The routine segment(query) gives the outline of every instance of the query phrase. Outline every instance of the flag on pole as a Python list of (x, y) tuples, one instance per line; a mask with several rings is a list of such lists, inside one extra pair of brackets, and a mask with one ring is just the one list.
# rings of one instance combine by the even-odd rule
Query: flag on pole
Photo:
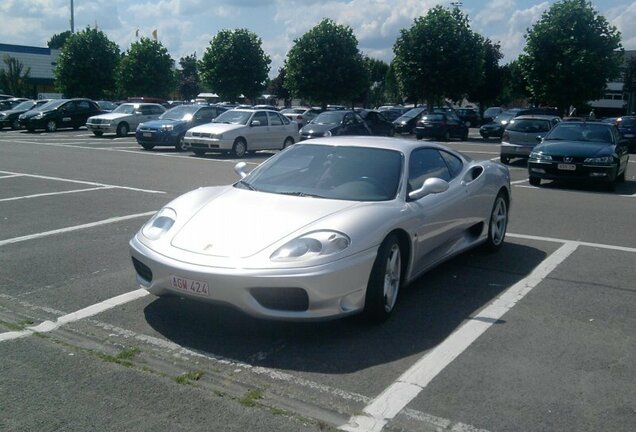
[(138, 39), (139, 35), (139, 29), (137, 28), (135, 32), (135, 37), (137, 37)]
[(154, 31), (153, 29), (152, 35), (155, 41), (157, 40), (157, 29), (155, 29)]

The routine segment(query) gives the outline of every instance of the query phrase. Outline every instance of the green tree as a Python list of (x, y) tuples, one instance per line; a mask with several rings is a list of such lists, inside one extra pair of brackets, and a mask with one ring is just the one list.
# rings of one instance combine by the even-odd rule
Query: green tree
[(115, 91), (115, 73), (120, 57), (119, 47), (114, 42), (110, 41), (102, 31), (96, 29), (86, 28), (85, 30), (72, 34), (61, 49), (54, 72), (58, 90), (68, 97), (85, 97), (97, 99), (114, 95)]
[(484, 57), (483, 70), (483, 78), (479, 83), (468, 92), (468, 99), (479, 103), (480, 113), (483, 115), (484, 108), (493, 104), (501, 95), (503, 88), (503, 68), (499, 65), (499, 61), (504, 57), (501, 52), (499, 43), (494, 43), (489, 39), (483, 39), (483, 46)]
[(281, 67), (277, 76), (269, 82), (267, 88), (267, 92), (271, 94), (276, 95), (277, 98), (281, 98), (285, 100), (285, 106), (290, 106), (290, 95), (289, 91), (285, 88), (284, 83), (286, 72), (285, 67)]
[(368, 71), (370, 83), (370, 86), (365, 93), (364, 98), (366, 107), (368, 105), (374, 107), (385, 103), (387, 98), (386, 93), (386, 78), (389, 71), (389, 64), (380, 60), (367, 57), (364, 57), (365, 65)]
[(458, 101), (471, 91), (471, 87), (480, 84), (483, 78), (483, 66), (484, 58), (482, 37), (471, 30), (467, 18), (458, 8), (448, 9), (441, 6), (436, 6), (428, 11), (426, 16), (416, 18), (412, 27), (402, 30), (394, 45), (394, 70), (402, 93), (408, 96), (427, 101), (429, 109), (446, 98)]
[(196, 52), (191, 55), (183, 57), (178, 61), (181, 68), (178, 72), (179, 78), (179, 92), (182, 98), (186, 100), (194, 99), (200, 92), (198, 68)]
[(58, 34), (54, 34), (51, 38), (47, 43), (47, 46), (51, 49), (61, 49), (64, 45), (65, 43), (72, 34), (73, 33), (69, 30), (63, 32)]
[(201, 73), (202, 82), (223, 99), (235, 102), (241, 94), (251, 99), (258, 97), (264, 90), (271, 62), (270, 57), (263, 52), (261, 39), (254, 33), (246, 29), (237, 29), (233, 30), (222, 30), (212, 39), (199, 64), (199, 69)]
[(580, 106), (591, 100), (601, 97), (609, 80), (618, 76), (622, 58), (621, 36), (617, 29), (609, 24), (605, 18), (597, 13), (590, 2), (585, 0), (562, 0), (553, 4), (526, 33), (526, 45), (520, 60), (531, 94), (538, 101), (557, 106), (564, 113), (570, 105)]
[(502, 77), (502, 90), (498, 102), (503, 105), (523, 105), (522, 101), (524, 101), (531, 97), (531, 95), (528, 90), (528, 84), (525, 78), (522, 68), (518, 59), (517, 59), (501, 67)]
[(17, 59), (6, 54), (3, 58), (6, 67), (0, 70), (0, 88), (2, 91), (17, 97), (27, 97), (32, 96), (31, 87), (29, 84), (30, 76), (30, 68), (24, 69), (24, 64)]
[(174, 89), (175, 85), (174, 60), (170, 56), (166, 48), (158, 41), (143, 36), (140, 40), (133, 42), (121, 60), (118, 75), (118, 86), (122, 94), (126, 96), (139, 96), (163, 98), (167, 98)]
[(636, 57), (633, 57), (627, 61), (627, 62), (624, 74), (623, 91), (627, 93), (628, 99), (626, 109), (626, 113), (633, 115), (636, 113)]
[(339, 25), (328, 19), (325, 19), (294, 42), (294, 46), (289, 51), (285, 62), (286, 72), (285, 85), (295, 97), (305, 98), (311, 101), (319, 103), (324, 107), (331, 102), (350, 102), (361, 95), (369, 86), (369, 76), (363, 57), (358, 48), (358, 42), (350, 27)]

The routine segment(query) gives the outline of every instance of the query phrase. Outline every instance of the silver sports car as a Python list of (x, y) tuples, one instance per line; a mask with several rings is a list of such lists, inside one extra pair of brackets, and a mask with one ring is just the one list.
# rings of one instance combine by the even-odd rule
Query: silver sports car
[(232, 185), (201, 188), (182, 195), (158, 211), (129, 242), (132, 259), (140, 285), (155, 295), (177, 295), (204, 301), (230, 304), (253, 316), (281, 320), (326, 319), (362, 312), (373, 320), (382, 321), (389, 317), (395, 306), (401, 286), (410, 282), (435, 265), (467, 249), (482, 244), (486, 250), (497, 250), (502, 246), (506, 232), (511, 196), (509, 171), (503, 164), (491, 161), (474, 161), (462, 154), (434, 143), (392, 138), (368, 137), (332, 137), (316, 139), (293, 145), (269, 159), (248, 174), (242, 162), (235, 169), (242, 179)]

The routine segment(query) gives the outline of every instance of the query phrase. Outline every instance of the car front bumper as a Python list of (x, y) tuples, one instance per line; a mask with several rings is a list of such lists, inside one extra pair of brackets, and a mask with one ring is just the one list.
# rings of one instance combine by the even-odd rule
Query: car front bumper
[(95, 124), (87, 123), (86, 126), (89, 131), (93, 132), (112, 133), (116, 133), (116, 129), (117, 127), (116, 125), (108, 124)]
[(184, 136), (184, 143), (190, 147), (193, 150), (220, 151), (228, 151), (232, 150), (234, 142), (233, 140), (218, 139), (211, 138), (193, 137)]
[[(538, 162), (531, 159), (528, 162), (528, 175), (532, 177), (549, 180), (565, 180), (606, 183), (607, 182), (614, 182), (616, 178), (617, 166), (616, 164), (602, 166), (598, 165), (590, 165), (581, 163), (569, 164), (564, 164), (560, 162)], [(563, 169), (558, 166), (570, 165), (574, 165), (575, 169)]]
[(171, 131), (161, 130), (137, 130), (135, 134), (136, 139), (138, 143), (142, 144), (161, 145), (168, 145), (172, 146), (177, 144), (180, 139), (180, 135), (176, 134)]
[[(344, 316), (360, 312), (364, 307), (366, 289), (369, 277), (377, 252), (372, 249), (323, 265), (310, 267), (282, 269), (254, 269), (209, 267), (178, 261), (156, 252), (145, 245), (135, 236), (129, 243), (131, 255), (137, 271), (137, 281), (141, 287), (158, 296), (175, 295), (205, 302), (229, 304), (254, 317), (281, 320), (325, 320)], [(173, 286), (173, 277), (182, 278), (207, 283), (209, 295), (195, 294)], [(305, 297), (307, 303), (290, 305), (288, 295), (291, 290)], [(139, 263), (147, 267), (140, 272)]]

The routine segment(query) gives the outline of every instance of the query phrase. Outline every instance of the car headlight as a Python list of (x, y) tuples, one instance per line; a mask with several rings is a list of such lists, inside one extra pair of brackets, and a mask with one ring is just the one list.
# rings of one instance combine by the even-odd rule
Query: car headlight
[(602, 156), (604, 157), (586, 158), (583, 163), (589, 163), (593, 164), (606, 165), (613, 164), (614, 160), (613, 156)]
[(323, 133), (324, 138), (325, 137), (327, 137), (332, 136), (332, 132), (329, 130)]
[(41, 112), (37, 114), (32, 118), (37, 119), (41, 119), (43, 118), (45, 114), (44, 112)]
[(333, 254), (340, 252), (347, 248), (351, 242), (350, 238), (344, 234), (334, 231), (316, 231), (299, 237), (288, 242), (273, 253), (269, 258), (273, 261), (301, 261)]
[(533, 152), (535, 151), (531, 152), (529, 158), (532, 159), (539, 160), (550, 161), (552, 160), (552, 156), (544, 154), (540, 152)]
[(170, 230), (176, 220), (177, 215), (174, 210), (168, 207), (164, 207), (155, 214), (143, 227), (141, 231), (143, 236), (151, 240), (156, 240)]
[(223, 139), (223, 134), (210, 134), (210, 138), (212, 139), (216, 139), (221, 140)]
[(160, 128), (164, 131), (172, 131), (174, 127), (172, 126), (174, 125), (164, 125)]

